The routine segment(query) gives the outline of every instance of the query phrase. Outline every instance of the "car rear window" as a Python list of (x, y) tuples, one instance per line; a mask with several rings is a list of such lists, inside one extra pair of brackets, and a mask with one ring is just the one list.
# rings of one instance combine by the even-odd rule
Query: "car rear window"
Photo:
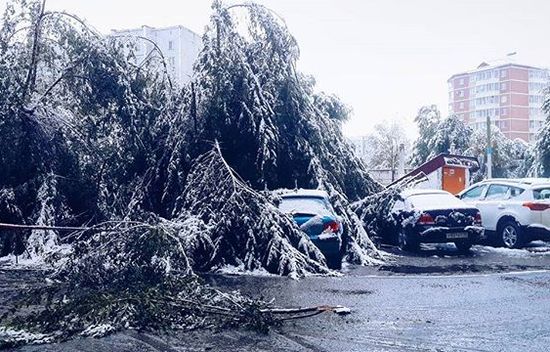
[(510, 198), (513, 198), (518, 196), (522, 194), (525, 190), (525, 189), (517, 187), (510, 187)]
[(317, 197), (283, 197), (281, 202), (279, 205), (279, 210), (284, 213), (292, 214), (297, 213), (308, 214), (321, 215), (325, 215), (330, 214), (324, 199)]
[(535, 189), (533, 190), (534, 198), (534, 199), (539, 200), (550, 200), (550, 187), (545, 188)]
[(461, 208), (465, 208), (465, 203), (457, 198), (449, 194), (435, 193), (430, 194), (424, 194), (414, 195), (407, 198), (407, 200), (411, 206), (415, 209), (423, 210), (434, 209)]

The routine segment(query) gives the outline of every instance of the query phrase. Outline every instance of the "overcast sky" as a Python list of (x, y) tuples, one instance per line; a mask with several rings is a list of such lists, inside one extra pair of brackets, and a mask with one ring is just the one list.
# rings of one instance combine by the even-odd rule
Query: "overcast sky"
[[(315, 76), (320, 89), (338, 94), (354, 111), (353, 118), (344, 126), (344, 132), (350, 136), (366, 134), (374, 125), (388, 119), (399, 119), (409, 128), (416, 112), (421, 105), (435, 103), (447, 114), (447, 80), (452, 74), (472, 69), (482, 62), (503, 59), (507, 53), (517, 51), (516, 62), (550, 67), (550, 22), (547, 17), (550, 12), (550, 0), (297, 0), (257, 0), (281, 14), (301, 47), (300, 69)], [(112, 29), (122, 29), (136, 27), (146, 24), (152, 26), (183, 25), (201, 34), (209, 19), (211, 0), (156, 0), (152, 1), (120, 0), (47, 0), (47, 8), (63, 10), (79, 15), (100, 31), (107, 33)], [(0, 7), (5, 7), (5, 0), (0, 0)]]

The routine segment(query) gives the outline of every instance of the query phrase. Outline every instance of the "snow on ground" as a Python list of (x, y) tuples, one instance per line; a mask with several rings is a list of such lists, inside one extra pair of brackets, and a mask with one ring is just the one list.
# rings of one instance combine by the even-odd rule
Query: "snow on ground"
[(8, 269), (25, 269), (23, 270), (30, 269), (38, 269), (44, 266), (44, 261), (36, 257), (32, 258), (26, 258), (23, 256), (16, 256), (11, 254), (7, 256), (0, 257), (0, 267)]
[(265, 269), (261, 268), (256, 269), (251, 271), (245, 269), (243, 265), (237, 266), (225, 265), (216, 270), (217, 273), (219, 273), (227, 275), (237, 275), (260, 276), (280, 276), (278, 275), (269, 273)]
[(114, 326), (113, 326), (109, 324), (100, 324), (98, 325), (94, 325), (90, 326), (81, 333), (82, 336), (97, 337), (102, 337), (115, 330)]
[[(280, 275), (269, 273), (265, 269), (261, 268), (255, 269), (251, 271), (244, 268), (244, 265), (236, 266), (227, 265), (219, 268), (214, 272), (221, 274), (236, 276), (245, 276), (268, 277), (280, 277)], [(336, 271), (332, 271), (327, 274), (317, 274), (305, 273), (305, 277), (326, 276), (343, 276), (340, 272)], [(300, 279), (297, 276), (289, 275), (290, 278), (295, 279)], [(344, 261), (342, 264), (343, 268), (348, 264)]]
[(476, 246), (472, 247), (471, 251), (476, 254), (481, 254), (494, 253), (512, 257), (535, 256), (546, 255), (550, 255), (550, 244), (542, 241), (534, 241), (524, 248), (520, 249), (511, 249), (500, 247), (480, 246)]
[(38, 344), (43, 343), (50, 343), (54, 341), (54, 337), (49, 335), (29, 332), (22, 330), (17, 330), (10, 328), (4, 327), (0, 327), (0, 347), (2, 346), (2, 342), (7, 343), (34, 343)]
[(56, 262), (55, 266), (61, 265), (65, 262), (72, 250), (70, 245), (63, 244), (51, 249), (49, 252), (41, 256), (39, 255), (29, 255), (26, 253), (22, 254), (24, 255), (16, 256), (12, 254), (0, 258), (0, 267), (2, 268), (15, 270), (20, 269), (24, 270), (31, 269), (37, 269), (52, 268), (51, 264), (46, 263), (45, 256), (50, 255), (54, 255), (59, 258)]

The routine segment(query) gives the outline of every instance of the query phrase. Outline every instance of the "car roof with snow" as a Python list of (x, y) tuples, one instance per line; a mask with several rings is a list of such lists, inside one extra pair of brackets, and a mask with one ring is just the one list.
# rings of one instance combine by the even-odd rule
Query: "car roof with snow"
[(495, 178), (484, 180), (472, 185), (472, 186), (495, 183), (510, 186), (528, 188), (531, 186), (550, 185), (550, 178), (521, 178), (517, 179)]
[(311, 197), (328, 199), (329, 197), (327, 192), (322, 190), (306, 189), (299, 189), (295, 190), (281, 190), (277, 191), (277, 194), (284, 198), (293, 197)]
[(441, 190), (433, 189), (407, 189), (403, 191), (402, 190), (401, 195), (403, 198), (407, 198), (413, 196), (422, 195), (441, 194), (453, 196), (449, 192)]
[(519, 180), (522, 181), (520, 182), (534, 186), (539, 185), (545, 185), (550, 184), (550, 178), (523, 178)]

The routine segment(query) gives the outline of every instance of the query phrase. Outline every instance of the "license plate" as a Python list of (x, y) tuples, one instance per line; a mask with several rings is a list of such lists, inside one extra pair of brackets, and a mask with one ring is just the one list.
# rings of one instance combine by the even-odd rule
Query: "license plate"
[(467, 239), (469, 236), (470, 235), (466, 232), (460, 232), (456, 233), (448, 233), (446, 236), (447, 239)]

